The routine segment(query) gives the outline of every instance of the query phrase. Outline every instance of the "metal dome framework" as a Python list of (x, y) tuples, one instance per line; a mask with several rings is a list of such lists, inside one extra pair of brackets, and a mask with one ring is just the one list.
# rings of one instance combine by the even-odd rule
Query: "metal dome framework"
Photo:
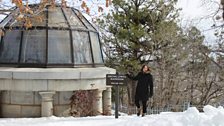
[[(4, 26), (5, 35), (0, 38), (0, 66), (27, 67), (79, 67), (88, 66), (86, 67), (104, 66), (103, 59), (98, 31), (93, 26), (77, 9), (73, 8), (63, 8), (57, 5), (54, 9), (47, 7), (44, 11), (39, 14), (45, 19), (41, 22), (31, 18), (33, 26), (27, 30), (24, 26), (22, 22), (15, 22), (14, 18), (12, 18), (14, 13), (9, 14), (0, 24), (0, 26)], [(14, 11), (19, 11), (16, 7)], [(35, 7), (38, 5), (29, 5)]]

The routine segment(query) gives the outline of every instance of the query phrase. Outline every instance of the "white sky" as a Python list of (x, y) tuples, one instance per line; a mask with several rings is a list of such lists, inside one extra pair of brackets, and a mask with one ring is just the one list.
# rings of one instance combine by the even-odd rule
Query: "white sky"
[(178, 6), (179, 6), (183, 9), (182, 12), (182, 13), (185, 17), (186, 18), (196, 18), (197, 16), (201, 16), (201, 14), (202, 14), (206, 11), (204, 7), (202, 7), (202, 3), (203, 5), (202, 1), (204, 0), (178, 0)]
[(224, 111), (223, 107), (214, 108), (214, 107), (208, 105), (203, 108), (204, 113), (199, 113), (199, 111), (194, 107), (189, 108), (187, 111), (183, 112), (166, 112), (159, 114), (151, 115), (147, 115), (144, 117), (138, 117), (135, 115), (125, 115), (121, 116), (117, 119), (116, 120), (114, 116), (105, 116), (83, 117), (55, 117), (29, 118), (0, 118), (0, 126), (224, 126)]
[(214, 15), (217, 11), (219, 7), (220, 3), (220, 0), (178, 0), (178, 7), (181, 7), (182, 9), (180, 16), (181, 16), (182, 22), (181, 22), (182, 27), (196, 26), (196, 27), (202, 31), (202, 34), (207, 38), (205, 38), (206, 43), (211, 44), (209, 43), (214, 43), (215, 40), (214, 31), (211, 26), (214, 24)]

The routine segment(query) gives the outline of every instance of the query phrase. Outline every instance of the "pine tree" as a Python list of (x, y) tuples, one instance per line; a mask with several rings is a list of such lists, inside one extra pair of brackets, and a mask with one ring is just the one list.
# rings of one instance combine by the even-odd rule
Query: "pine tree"
[(154, 52), (159, 50), (164, 47), (168, 46), (172, 41), (171, 39), (176, 36), (177, 36), (179, 29), (176, 22), (177, 21), (178, 11), (175, 7), (176, 0), (170, 0), (166, 1), (158, 0), (132, 0), (128, 1), (120, 0), (113, 0), (113, 4), (114, 8), (112, 10), (106, 17), (106, 19), (100, 20), (99, 23), (102, 28), (106, 29), (106, 31), (102, 32), (103, 42), (105, 49), (105, 53), (109, 59), (105, 61), (107, 61), (108, 65), (122, 71), (130, 70), (133, 71), (139, 71), (139, 67), (142, 64), (148, 63), (155, 59), (155, 57), (152, 58)]
[[(136, 73), (139, 71), (142, 64), (147, 64), (151, 62), (160, 62), (162, 53), (160, 52), (167, 47), (171, 47), (175, 46), (181, 33), (181, 29), (177, 25), (178, 10), (174, 7), (177, 1), (175, 0), (161, 1), (163, 0), (132, 0), (128, 1), (120, 0), (113, 0), (113, 5), (114, 7), (110, 13), (103, 19), (99, 20), (99, 24), (103, 29), (102, 34), (102, 38), (103, 47), (105, 48), (104, 52), (107, 56), (106, 63), (107, 66), (112, 67), (116, 69), (120, 72), (126, 72), (130, 71)], [(133, 103), (133, 98), (135, 86), (136, 85), (132, 84), (136, 82), (129, 82), (128, 88), (127, 88), (129, 96), (129, 103)]]

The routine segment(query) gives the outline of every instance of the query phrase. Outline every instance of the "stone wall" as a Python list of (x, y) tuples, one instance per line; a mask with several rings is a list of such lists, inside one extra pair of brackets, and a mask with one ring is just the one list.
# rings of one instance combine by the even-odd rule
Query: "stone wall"
[[(17, 91), (1, 91), (0, 95), (1, 97), (1, 104), (0, 102), (1, 108), (1, 112), (0, 116), (3, 117), (40, 117), (41, 115), (41, 97), (39, 94), (39, 92), (30, 92), (32, 91), (27, 92)], [(73, 93), (72, 91), (67, 91), (69, 92), (56, 92), (56, 93), (53, 97), (53, 104), (54, 108), (53, 113), (55, 116), (62, 116), (62, 112), (63, 113), (68, 109), (70, 108), (70, 100), (69, 100)]]

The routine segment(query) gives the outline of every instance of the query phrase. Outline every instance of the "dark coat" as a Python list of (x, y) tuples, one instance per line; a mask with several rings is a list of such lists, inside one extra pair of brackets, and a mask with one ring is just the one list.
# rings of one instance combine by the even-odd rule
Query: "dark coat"
[(143, 100), (141, 101), (145, 100), (144, 101), (148, 100), (148, 98), (153, 96), (153, 78), (151, 74), (149, 73), (147, 73), (139, 72), (137, 76), (133, 77), (132, 77), (128, 75), (128, 76), (130, 79), (138, 81), (137, 84), (135, 96), (136, 101), (137, 100)]

